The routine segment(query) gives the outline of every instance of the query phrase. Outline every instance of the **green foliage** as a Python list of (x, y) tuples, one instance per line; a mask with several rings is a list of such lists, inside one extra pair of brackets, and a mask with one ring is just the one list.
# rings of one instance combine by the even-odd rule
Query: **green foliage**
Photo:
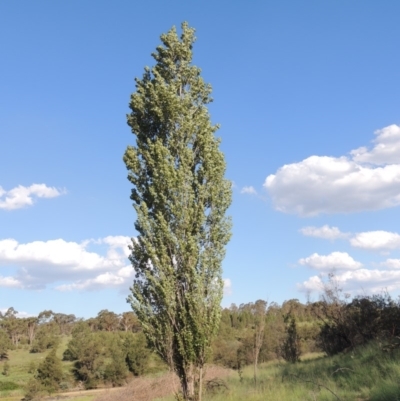
[(30, 352), (35, 353), (40, 353), (52, 348), (56, 348), (59, 344), (60, 340), (58, 336), (54, 332), (54, 326), (50, 326), (46, 325), (47, 326), (41, 326), (37, 331), (35, 338), (31, 347)]
[[(241, 342), (235, 339), (222, 338), (222, 336), (218, 336), (216, 340), (213, 343), (213, 348), (212, 359), (214, 363), (228, 368), (234, 369), (238, 369), (239, 366), (238, 361), (238, 352)], [(245, 364), (249, 364), (246, 361)]]
[(61, 361), (56, 354), (56, 349), (52, 349), (42, 362), (39, 364), (34, 377), (30, 379), (25, 387), (25, 400), (32, 400), (41, 396), (45, 393), (50, 394), (57, 392), (60, 388), (60, 383), (62, 382), (64, 374)]
[(296, 318), (290, 313), (284, 316), (284, 321), (286, 326), (285, 329), (286, 335), (280, 349), (282, 358), (291, 363), (295, 363), (300, 361), (301, 350), (300, 345), (300, 340), (297, 331)]
[(35, 377), (44, 389), (49, 393), (55, 392), (59, 389), (59, 385), (63, 378), (63, 372), (62, 365), (60, 359), (56, 355), (56, 349), (52, 349), (43, 361), (39, 365), (36, 372)]
[[(316, 318), (312, 313), (312, 306), (302, 304), (296, 300), (285, 301), (281, 306), (272, 302), (265, 312), (264, 301), (258, 301), (254, 303), (240, 304), (240, 306), (232, 305), (222, 311), (221, 323), (217, 338), (213, 341), (213, 362), (228, 367), (242, 370), (246, 365), (254, 364), (255, 359), (256, 333), (263, 333), (263, 337), (258, 339), (260, 347), (258, 358), (260, 363), (270, 361), (281, 357), (281, 347), (287, 337), (286, 326), (283, 316), (291, 310), (296, 319), (296, 327), (299, 344), (304, 352), (312, 352), (319, 351), (316, 345), (316, 338), (319, 333), (320, 327)], [(264, 330), (260, 330), (260, 317), (264, 313)], [(259, 317), (256, 312), (257, 302), (263, 312)]]
[(139, 332), (141, 330), (140, 323), (136, 315), (132, 312), (123, 312), (121, 316), (120, 323), (120, 327), (125, 331)]
[(192, 65), (192, 47), (195, 40), (194, 31), (185, 22), (182, 26), (182, 34), (179, 38), (174, 28), (161, 36), (162, 44), (153, 55), (156, 62), (154, 69), (146, 68), (142, 79), (136, 79), (136, 91), (131, 97), (128, 124), (136, 138), (136, 146), (129, 146), (123, 158), (129, 171), (128, 178), (133, 185), (131, 196), (137, 216), (135, 227), (139, 235), (132, 245), (131, 261), (136, 273), (136, 277), (129, 300), (148, 340), (168, 365), (174, 369), (180, 378), (185, 399), (195, 397), (194, 381), (198, 380), (220, 320), (220, 303), (222, 296), (223, 284), (221, 276), (221, 265), (230, 236), (230, 220), (224, 216), (231, 202), (231, 183), (224, 178), (225, 168), (224, 156), (219, 149), (219, 141), (214, 135), (218, 127), (211, 124), (206, 105), (211, 102), (211, 86), (204, 83), (198, 67)]
[(140, 333), (135, 336), (133, 335), (126, 336), (123, 346), (125, 351), (125, 361), (127, 365), (130, 372), (137, 376), (144, 374), (149, 364), (150, 355), (150, 351), (147, 347), (146, 339), (143, 333)]
[(103, 377), (104, 353), (105, 353), (104, 344), (101, 340), (100, 336), (90, 331), (89, 327), (83, 322), (79, 322), (72, 332), (72, 338), (68, 344), (63, 356), (64, 360), (74, 361), (73, 373), (76, 379), (82, 381), (87, 389), (92, 388), (96, 388), (99, 382)]
[(104, 371), (104, 381), (111, 383), (114, 387), (123, 385), (128, 374), (127, 364), (125, 363), (126, 353), (123, 346), (123, 337), (120, 335), (114, 335), (111, 333), (103, 333), (102, 337), (107, 349), (106, 351), (106, 355), (108, 358), (108, 362), (105, 366)]
[(0, 328), (6, 332), (14, 347), (18, 347), (20, 340), (23, 335), (25, 331), (24, 323), (22, 319), (18, 319), (16, 316), (17, 312), (13, 308), (9, 308), (5, 314), (0, 316)]
[(9, 338), (9, 337), (5, 331), (0, 329), (0, 361), (5, 360), (8, 358), (8, 351), (15, 348), (14, 347), (14, 346)]
[(357, 297), (350, 301), (346, 298), (341, 297), (341, 289), (337, 287), (334, 275), (330, 275), (330, 280), (326, 287), (322, 301), (314, 304), (313, 309), (314, 314), (322, 323), (320, 332), (318, 338), (318, 345), (329, 355), (334, 355), (347, 349), (353, 348), (367, 343), (373, 340), (385, 341), (400, 335), (400, 299), (396, 302), (387, 294)]
[(63, 360), (70, 361), (74, 361), (78, 359), (82, 349), (85, 345), (92, 334), (91, 330), (90, 330), (88, 325), (84, 322), (77, 323), (72, 331), (72, 339), (68, 342), (67, 347), (63, 354)]
[(118, 330), (120, 323), (119, 316), (113, 312), (106, 310), (102, 310), (98, 313), (97, 318), (97, 323), (99, 330), (110, 331), (114, 331)]
[(31, 378), (25, 387), (25, 395), (24, 400), (28, 400), (28, 401), (36, 399), (42, 396), (45, 392), (43, 387), (40, 382), (35, 378)]

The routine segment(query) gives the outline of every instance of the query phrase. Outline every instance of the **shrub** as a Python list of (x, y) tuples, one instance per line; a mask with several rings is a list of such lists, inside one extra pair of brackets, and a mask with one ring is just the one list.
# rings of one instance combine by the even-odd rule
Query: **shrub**
[(53, 349), (39, 365), (35, 376), (36, 380), (40, 383), (44, 390), (50, 393), (56, 392), (59, 388), (59, 385), (63, 378), (63, 374), (61, 361), (57, 358), (55, 349)]
[(40, 382), (37, 379), (33, 378), (29, 380), (29, 381), (25, 387), (25, 395), (24, 400), (30, 401), (31, 400), (35, 399), (40, 396), (44, 393), (43, 387)]

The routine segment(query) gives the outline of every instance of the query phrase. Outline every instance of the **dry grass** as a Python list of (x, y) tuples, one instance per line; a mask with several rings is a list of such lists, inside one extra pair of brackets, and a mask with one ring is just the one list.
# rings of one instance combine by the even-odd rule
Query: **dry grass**
[[(180, 386), (178, 377), (172, 373), (167, 373), (156, 377), (141, 377), (135, 378), (126, 386), (118, 390), (110, 391), (105, 391), (100, 395), (96, 397), (93, 401), (151, 401), (170, 396), (179, 391)], [(212, 381), (219, 381), (228, 376), (231, 371), (222, 367), (214, 366), (208, 366), (205, 375), (205, 383)]]

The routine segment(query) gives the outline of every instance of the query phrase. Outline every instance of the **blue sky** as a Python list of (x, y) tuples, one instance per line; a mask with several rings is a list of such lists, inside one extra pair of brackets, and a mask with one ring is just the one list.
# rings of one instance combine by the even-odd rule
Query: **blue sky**
[(0, 2), (1, 61), (0, 66), (0, 253), (0, 310), (11, 306), (30, 315), (46, 309), (88, 317), (105, 308), (118, 312), (130, 310), (125, 301), (133, 276), (125, 248), (129, 237), (134, 237), (134, 212), (129, 198), (130, 188), (122, 158), (126, 146), (135, 142), (126, 121), (130, 94), (134, 91), (134, 77), (141, 77), (145, 65), (154, 65), (150, 55), (160, 42), (159, 35), (185, 20), (197, 30), (193, 62), (201, 68), (204, 79), (213, 86), (214, 103), (209, 107), (213, 122), (222, 124), (219, 133), (227, 162), (227, 177), (234, 182), (233, 202), (229, 212), (233, 219), (233, 234), (223, 266), (226, 286), (223, 304), (250, 302), (260, 298), (278, 302), (295, 297), (305, 302), (308, 291), (315, 300), (328, 272), (334, 271), (343, 289), (354, 294), (389, 290), (397, 296), (400, 286), (400, 119), (398, 94), (400, 87), (399, 23), (400, 3), (396, 1), (253, 1), (218, 2), (204, 1), (100, 1), (72, 1)]

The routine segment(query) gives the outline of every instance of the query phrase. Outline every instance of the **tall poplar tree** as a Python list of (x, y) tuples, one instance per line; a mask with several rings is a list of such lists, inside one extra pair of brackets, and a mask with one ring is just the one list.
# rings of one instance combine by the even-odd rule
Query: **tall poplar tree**
[(231, 184), (224, 176), (226, 167), (223, 153), (219, 149), (219, 140), (214, 135), (219, 126), (211, 124), (207, 106), (211, 101), (211, 86), (205, 83), (200, 75), (200, 69), (192, 64), (192, 47), (195, 40), (194, 29), (183, 23), (180, 38), (174, 27), (160, 38), (162, 43), (152, 55), (157, 63), (153, 68), (146, 67), (142, 79), (136, 79), (136, 91), (131, 96), (128, 124), (136, 138), (136, 146), (128, 146), (123, 158), (129, 171), (128, 178), (133, 185), (131, 196), (137, 216), (135, 227), (139, 235), (132, 243), (131, 261), (136, 275), (128, 300), (140, 320), (147, 339), (180, 378), (184, 400), (201, 400), (203, 368), (212, 339), (218, 328), (221, 310), (220, 305), (223, 292), (221, 264), (225, 254), (225, 247), (230, 238), (230, 219), (224, 215), (231, 202)]

